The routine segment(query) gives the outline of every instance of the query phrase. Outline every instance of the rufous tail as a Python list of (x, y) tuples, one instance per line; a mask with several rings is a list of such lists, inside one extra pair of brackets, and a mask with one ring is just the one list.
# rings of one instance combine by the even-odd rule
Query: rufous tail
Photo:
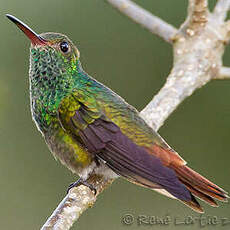
[(195, 198), (194, 195), (195, 196), (206, 202), (210, 205), (214, 207), (218, 207), (216, 200), (227, 202), (229, 197), (227, 192), (222, 189), (204, 177), (187, 166), (186, 165), (176, 166), (171, 165), (171, 166), (175, 171), (179, 179), (187, 188), (192, 194), (192, 200), (190, 201), (181, 201), (185, 204), (194, 210), (201, 213), (203, 212), (203, 209)]

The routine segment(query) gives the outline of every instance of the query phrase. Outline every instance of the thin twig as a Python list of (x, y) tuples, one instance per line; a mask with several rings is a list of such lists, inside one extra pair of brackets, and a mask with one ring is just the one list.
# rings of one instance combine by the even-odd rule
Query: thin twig
[(225, 66), (221, 67), (218, 75), (215, 75), (217, 76), (213, 79), (230, 79), (230, 67), (223, 67)]
[(216, 5), (213, 12), (213, 16), (218, 20), (220, 21), (224, 21), (226, 19), (228, 11), (230, 10), (230, 0), (219, 0)]
[(127, 16), (135, 22), (141, 25), (152, 33), (157, 35), (164, 39), (166, 41), (171, 43), (174, 37), (177, 32), (177, 29), (172, 26), (156, 16), (155, 16), (148, 11), (142, 8), (133, 2), (129, 0), (107, 0), (112, 6), (116, 8), (123, 14)]

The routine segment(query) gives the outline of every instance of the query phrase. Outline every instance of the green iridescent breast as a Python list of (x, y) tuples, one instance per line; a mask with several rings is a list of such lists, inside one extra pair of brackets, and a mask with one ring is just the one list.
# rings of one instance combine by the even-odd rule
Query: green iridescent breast
[(71, 74), (73, 74), (72, 68), (66, 61), (64, 56), (57, 52), (53, 49), (49, 47), (45, 47), (41, 48), (35, 48), (31, 49), (30, 64), (30, 69), (29, 73), (30, 79), (30, 89), (31, 103), (32, 113), (34, 118), (38, 125), (41, 130), (46, 129), (52, 122), (56, 120), (56, 115), (57, 109), (62, 99), (69, 93), (70, 93), (75, 83)]

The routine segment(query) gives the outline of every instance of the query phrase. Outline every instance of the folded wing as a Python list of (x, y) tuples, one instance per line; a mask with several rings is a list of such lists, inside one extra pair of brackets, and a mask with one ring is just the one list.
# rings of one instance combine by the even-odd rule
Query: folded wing
[[(94, 112), (87, 107), (80, 103), (78, 109), (73, 112), (71, 110), (72, 116), (68, 116), (60, 112), (59, 117), (63, 127), (78, 139), (80, 138), (82, 142), (89, 152), (105, 162), (108, 166), (118, 174), (125, 177), (129, 180), (147, 187), (154, 188), (162, 188), (166, 190), (175, 197), (181, 200), (188, 201), (192, 200), (192, 196), (188, 189), (178, 179), (174, 170), (164, 166), (160, 159), (152, 154), (149, 154), (147, 150), (140, 146), (136, 145), (133, 141), (123, 134), (119, 127), (111, 121), (106, 118), (103, 114), (98, 115), (98, 111), (94, 111)], [(67, 121), (66, 117), (70, 117)], [(63, 109), (59, 110), (63, 112)]]

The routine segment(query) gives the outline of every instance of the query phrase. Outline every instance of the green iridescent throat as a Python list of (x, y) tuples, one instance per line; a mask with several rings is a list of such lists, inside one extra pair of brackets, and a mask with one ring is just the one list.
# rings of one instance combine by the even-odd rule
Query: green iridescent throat
[(30, 83), (31, 105), (33, 113), (33, 117), (38, 124), (40, 129), (45, 131), (50, 125), (55, 124), (57, 111), (59, 105), (63, 98), (72, 92), (74, 88), (81, 88), (88, 80), (87, 74), (83, 70), (80, 63), (79, 59), (72, 54), (65, 56), (61, 53), (51, 47), (37, 47), (35, 48), (31, 48), (30, 65)]

